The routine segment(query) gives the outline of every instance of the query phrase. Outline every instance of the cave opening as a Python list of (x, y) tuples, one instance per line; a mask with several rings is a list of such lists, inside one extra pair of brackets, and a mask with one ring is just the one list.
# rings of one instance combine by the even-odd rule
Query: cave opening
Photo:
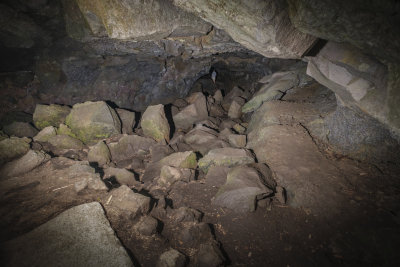
[(145, 1), (123, 0), (3, 0), (0, 4), (0, 254), (1, 266), (339, 266), (400, 266), (400, 258), (397, 252), (400, 242), (399, 212), (400, 194), (400, 32), (400, 7), (396, 1), (294, 0), (243, 1), (239, 0), (159, 0)]

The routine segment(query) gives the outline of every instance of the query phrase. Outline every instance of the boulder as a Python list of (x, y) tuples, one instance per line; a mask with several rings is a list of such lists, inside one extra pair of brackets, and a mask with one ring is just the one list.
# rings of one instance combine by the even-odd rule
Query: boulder
[(210, 267), (217, 267), (224, 266), (225, 258), (222, 252), (219, 247), (217, 242), (213, 241), (211, 241), (200, 245), (198, 250), (195, 256), (194, 257), (194, 264), (195, 266)]
[(157, 233), (158, 221), (158, 220), (150, 216), (144, 216), (140, 218), (139, 222), (135, 224), (134, 229), (135, 231), (141, 235), (148, 236), (150, 236)]
[(6, 163), (0, 170), (0, 177), (12, 177), (29, 172), (41, 164), (45, 162), (50, 159), (49, 155), (41, 151), (39, 151), (29, 150), (25, 155), (20, 158), (10, 162)]
[(184, 168), (195, 169), (197, 166), (197, 158), (196, 154), (192, 151), (187, 151), (185, 152), (177, 152), (170, 155), (166, 157), (159, 161), (162, 165), (167, 165), (172, 166), (178, 168)]
[(207, 185), (214, 186), (218, 188), (225, 184), (227, 175), (229, 171), (230, 168), (229, 167), (221, 166), (213, 166), (211, 167), (210, 167), (206, 175), (205, 180)]
[(100, 142), (90, 148), (88, 154), (88, 161), (97, 163), (100, 166), (106, 165), (106, 164), (110, 163), (111, 159), (111, 154), (109, 149), (107, 145), (102, 141), (100, 141)]
[(2, 262), (8, 266), (113, 266), (134, 266), (127, 252), (118, 239), (105, 215), (103, 208), (98, 202), (93, 202), (74, 207), (64, 212), (30, 232), (10, 241), (2, 244), (2, 252), (7, 254), (6, 262)]
[(66, 106), (58, 105), (54, 104), (48, 105), (37, 104), (33, 115), (33, 120), (36, 127), (41, 130), (42, 129), (48, 126), (53, 126), (58, 128), (59, 124), (64, 123), (68, 114), (70, 113), (71, 109), (70, 107)]
[(187, 129), (191, 128), (194, 123), (207, 119), (208, 117), (207, 101), (205, 96), (200, 92), (196, 92), (186, 99), (189, 105), (184, 108), (177, 114), (173, 118), (174, 124), (177, 129)]
[(213, 204), (215, 205), (229, 208), (236, 212), (242, 213), (255, 211), (257, 199), (260, 199), (269, 195), (274, 192), (265, 186), (259, 172), (251, 167), (243, 166), (238, 166), (229, 171), (225, 184), (221, 187), (213, 200)]
[(205, 126), (199, 125), (193, 129), (184, 136), (184, 141), (191, 146), (193, 150), (198, 151), (203, 155), (207, 154), (211, 149), (220, 148), (230, 146), (226, 142), (218, 138), (218, 132)]
[(48, 126), (44, 128), (37, 134), (37, 135), (33, 137), (33, 140), (37, 142), (48, 142), (48, 141), (51, 137), (56, 136), (57, 132), (55, 127), (53, 126)]
[(173, 184), (178, 181), (183, 181), (188, 182), (192, 179), (194, 178), (194, 171), (190, 169), (184, 168), (186, 169), (172, 167), (170, 166), (163, 166), (161, 169), (160, 176), (158, 180), (157, 181), (158, 185), (162, 186), (163, 187), (169, 187)]
[(142, 157), (150, 153), (150, 148), (157, 143), (151, 138), (144, 137), (136, 135), (123, 135), (118, 142), (113, 142), (108, 144), (112, 157), (113, 162), (118, 162), (133, 158), (134, 157)]
[(66, 135), (70, 136), (74, 138), (78, 138), (77, 137), (68, 126), (64, 124), (60, 124), (57, 130), (57, 134), (60, 135)]
[(246, 135), (242, 135), (232, 134), (228, 136), (229, 145), (230, 143), (233, 147), (242, 148), (246, 146), (247, 139)]
[(0, 164), (2, 164), (11, 160), (22, 156), (28, 152), (30, 148), (30, 144), (31, 140), (27, 138), (10, 137), (10, 138), (3, 139), (0, 143)]
[(207, 173), (210, 167), (215, 166), (224, 166), (231, 167), (253, 163), (255, 162), (254, 157), (249, 151), (244, 149), (234, 148), (226, 147), (228, 148), (221, 148), (210, 150), (204, 157), (200, 159), (198, 165), (201, 170)]
[(125, 212), (132, 217), (141, 214), (147, 214), (150, 209), (150, 205), (151, 199), (148, 197), (138, 193), (134, 193), (130, 188), (125, 185), (121, 185), (120, 187), (111, 191), (111, 194), (113, 197), (110, 205), (121, 210), (121, 211)]
[(110, 167), (108, 168), (104, 169), (104, 177), (102, 178), (106, 179), (112, 177), (114, 177), (117, 181), (118, 183), (122, 185), (133, 186), (137, 185), (138, 182), (136, 181), (134, 173), (131, 172), (125, 169)]
[(80, 150), (86, 147), (84, 146), (86, 145), (79, 140), (67, 135), (57, 135), (49, 138), (47, 142), (52, 145), (55, 149), (59, 150), (66, 149), (71, 149)]
[(244, 99), (241, 97), (235, 97), (232, 102), (229, 108), (228, 112), (228, 116), (233, 119), (237, 119), (241, 117), (242, 113), (241, 108), (242, 110), (242, 107), (245, 103), (245, 99)]
[(115, 110), (117, 113), (121, 121), (122, 127), (122, 133), (125, 134), (133, 134), (133, 127), (135, 126), (136, 120), (135, 112), (133, 112), (128, 110), (117, 108)]
[(171, 249), (161, 254), (156, 266), (157, 267), (184, 267), (186, 264), (186, 259), (185, 255), (174, 249)]
[(214, 99), (216, 103), (221, 103), (223, 100), (223, 96), (221, 90), (217, 89), (219, 90), (216, 90), (213, 96)]
[(149, 106), (143, 114), (141, 120), (141, 126), (143, 130), (144, 135), (152, 138), (158, 142), (165, 140), (169, 141), (170, 131), (170, 127), (164, 111), (164, 106), (161, 104), (153, 106)]
[(223, 109), (228, 112), (231, 105), (231, 104), (236, 97), (241, 97), (244, 95), (244, 91), (238, 87), (236, 86), (229, 91), (223, 99), (222, 104)]
[(66, 119), (66, 124), (78, 138), (86, 144), (90, 145), (95, 144), (99, 141), (121, 132), (121, 125), (118, 117), (115, 111), (103, 101), (93, 102), (89, 101), (81, 104), (75, 104)]
[(31, 123), (23, 122), (12, 122), (12, 123), (3, 127), (3, 132), (10, 136), (23, 137), (34, 137), (38, 132), (39, 131), (30, 124)]
[(168, 214), (169, 218), (175, 223), (186, 222), (200, 222), (202, 218), (203, 214), (199, 211), (195, 209), (187, 207), (179, 207), (181, 208), (171, 210)]
[(157, 144), (150, 147), (151, 162), (155, 162), (159, 161), (163, 158), (173, 153), (174, 151), (171, 147), (167, 145)]

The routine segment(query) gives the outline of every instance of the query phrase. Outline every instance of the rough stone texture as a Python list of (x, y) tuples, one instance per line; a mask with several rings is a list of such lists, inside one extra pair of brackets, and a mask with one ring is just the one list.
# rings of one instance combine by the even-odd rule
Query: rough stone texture
[(156, 267), (183, 267), (185, 266), (186, 258), (183, 254), (178, 251), (174, 249), (171, 249), (161, 254), (158, 262), (157, 263)]
[(49, 139), (57, 134), (56, 128), (52, 126), (48, 126), (44, 128), (43, 128), (37, 135), (33, 137), (33, 140), (37, 142), (47, 142)]
[(226, 31), (233, 39), (247, 48), (257, 52), (267, 57), (296, 58), (300, 58), (315, 41), (315, 37), (300, 32), (292, 26), (286, 8), (286, 3), (281, 1), (267, 1), (257, 0), (250, 3), (237, 0), (229, 1), (225, 0), (221, 1), (203, 0), (174, 0), (174, 4), (190, 12), (192, 12), (217, 27)]
[(160, 186), (167, 187), (171, 186), (174, 182), (182, 180), (183, 181), (190, 181), (190, 179), (194, 177), (194, 171), (190, 169), (182, 169), (169, 166), (163, 166), (160, 173), (160, 177), (157, 181), (157, 182)]
[(289, 15), (291, 20), (295, 27), (303, 32), (328, 40), (339, 42), (350, 43), (379, 58), (390, 61), (400, 61), (400, 55), (399, 49), (400, 45), (400, 32), (399, 28), (394, 26), (400, 24), (400, 17), (395, 13), (399, 11), (399, 7), (395, 1), (369, 1), (355, 0), (350, 2), (345, 0), (330, 0), (326, 1), (310, 0), (289, 0)]
[(216, 131), (201, 125), (199, 125), (185, 135), (184, 138), (185, 143), (189, 144), (195, 151), (199, 151), (203, 155), (207, 154), (211, 149), (227, 147), (230, 146), (224, 141), (219, 139)]
[(157, 229), (158, 223), (157, 219), (154, 218), (150, 216), (143, 216), (139, 221), (134, 227), (135, 231), (136, 231), (140, 234), (146, 236), (150, 236), (157, 233)]
[(48, 126), (52, 126), (57, 127), (62, 123), (64, 123), (67, 116), (70, 113), (71, 109), (70, 107), (53, 104), (49, 105), (43, 105), (40, 104), (36, 105), (35, 111), (33, 115), (33, 120), (36, 127), (41, 130), (42, 129)]
[(246, 145), (247, 140), (246, 135), (242, 135), (230, 134), (232, 135), (228, 135), (228, 140), (230, 144), (234, 147), (241, 148), (245, 147)]
[(134, 112), (127, 110), (118, 108), (114, 110), (117, 112), (117, 113), (121, 121), (122, 127), (122, 133), (125, 134), (132, 134), (133, 132), (133, 127), (135, 126), (136, 120), (135, 112)]
[(198, 164), (199, 168), (205, 172), (207, 172), (210, 167), (215, 166), (225, 166), (232, 167), (240, 165), (245, 165), (250, 163), (254, 163), (254, 158), (252, 154), (248, 151), (244, 149), (233, 148), (227, 147), (229, 148), (222, 148), (210, 150), (204, 157), (200, 159)]
[(200, 245), (196, 255), (195, 256), (194, 261), (194, 265), (197, 266), (203, 266), (216, 267), (223, 266), (225, 261), (225, 258), (218, 245), (216, 242), (208, 242)]
[(97, 163), (100, 166), (110, 163), (111, 159), (111, 154), (109, 149), (107, 145), (102, 141), (101, 141), (94, 146), (90, 147), (88, 154), (88, 161)]
[(229, 108), (228, 112), (228, 116), (233, 119), (237, 119), (241, 117), (242, 113), (241, 108), (242, 110), (242, 107), (245, 103), (245, 99), (244, 99), (240, 97), (235, 97), (237, 98), (234, 98)]
[(39, 131), (30, 124), (31, 123), (23, 122), (14, 122), (10, 124), (3, 127), (3, 132), (10, 136), (23, 137), (34, 137), (38, 132)]
[(170, 218), (174, 223), (187, 222), (200, 222), (202, 218), (203, 214), (199, 211), (195, 209), (187, 207), (179, 207), (181, 208), (171, 210), (168, 214)]
[(7, 138), (0, 141), (0, 164), (2, 164), (13, 159), (20, 157), (27, 153), (29, 151), (31, 139), (26, 138), (10, 137), (12, 138)]
[(143, 130), (144, 135), (150, 137), (159, 142), (164, 140), (169, 141), (170, 131), (170, 127), (164, 111), (164, 106), (161, 104), (153, 106), (149, 106), (143, 114), (141, 120), (141, 126)]
[(255, 211), (256, 207), (257, 197), (261, 198), (272, 193), (264, 184), (258, 171), (252, 168), (244, 166), (238, 166), (229, 171), (225, 184), (220, 188), (213, 201), (213, 204), (216, 205), (229, 208), (239, 213)]
[(68, 210), (30, 232), (15, 239), (2, 244), (2, 250), (7, 256), (6, 261), (2, 263), (8, 266), (119, 266), (133, 266), (129, 256), (111, 228), (102, 208), (98, 201), (74, 207)]
[(112, 167), (110, 167), (104, 170), (104, 177), (102, 178), (107, 178), (114, 177), (117, 181), (118, 183), (122, 185), (133, 186), (137, 184), (134, 173), (131, 172), (125, 169), (116, 168)]
[(53, 146), (57, 149), (74, 149), (79, 150), (85, 148), (85, 145), (79, 140), (71, 137), (67, 135), (57, 135), (49, 138), (47, 142)]
[(180, 112), (173, 116), (173, 120), (176, 128), (181, 129), (187, 129), (191, 127), (195, 123), (204, 120), (208, 118), (207, 102), (205, 96), (201, 93), (198, 92), (193, 94), (186, 99), (189, 104), (187, 107), (183, 108)]
[(196, 154), (192, 151), (187, 151), (185, 152), (177, 152), (170, 155), (166, 157), (161, 160), (160, 161), (161, 164), (166, 165), (172, 166), (178, 168), (184, 168), (195, 169), (197, 166)]
[(57, 134), (60, 135), (66, 135), (70, 136), (74, 138), (78, 138), (76, 136), (68, 126), (64, 124), (60, 124), (57, 130)]
[(146, 196), (142, 195), (138, 193), (134, 193), (130, 188), (125, 185), (123, 185), (118, 188), (111, 191), (111, 195), (113, 196), (112, 200), (110, 204), (111, 205), (127, 213), (133, 217), (139, 214), (145, 214), (149, 211), (150, 207), (150, 198)]
[(45, 162), (50, 159), (49, 155), (41, 151), (39, 151), (29, 150), (24, 156), (11, 162), (6, 163), (0, 170), (0, 177), (8, 177), (17, 176), (24, 173), (28, 172), (32, 170), (41, 164)]
[(94, 144), (101, 140), (121, 132), (121, 125), (118, 117), (115, 111), (104, 102), (103, 101), (93, 102), (89, 101), (81, 104), (75, 104), (66, 119), (66, 123), (77, 137), (86, 144)]
[(123, 161), (134, 157), (143, 156), (150, 153), (150, 148), (157, 143), (153, 139), (140, 136), (136, 135), (123, 135), (118, 142), (113, 142), (108, 144), (112, 156), (112, 160), (115, 162)]

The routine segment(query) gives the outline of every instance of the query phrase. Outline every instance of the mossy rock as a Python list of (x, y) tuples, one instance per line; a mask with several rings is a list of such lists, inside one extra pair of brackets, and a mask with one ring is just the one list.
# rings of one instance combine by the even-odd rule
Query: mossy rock
[(31, 140), (29, 138), (23, 137), (25, 138), (11, 137), (0, 141), (0, 164), (2, 164), (9, 161), (22, 156), (28, 152), (30, 148), (30, 144)]
[(165, 140), (169, 141), (170, 129), (169, 124), (164, 111), (164, 105), (160, 104), (161, 105), (149, 106), (143, 114), (141, 122), (141, 126), (143, 130), (144, 135), (150, 137), (159, 142), (160, 141)]
[(48, 126), (51, 126), (58, 127), (59, 124), (64, 123), (67, 116), (70, 112), (71, 108), (67, 106), (58, 105), (54, 104), (50, 105), (47, 105), (37, 104), (33, 116), (33, 120), (36, 127), (41, 130), (42, 129)]
[(164, 158), (160, 161), (162, 165), (166, 165), (171, 166), (178, 168), (182, 168), (195, 169), (197, 166), (197, 159), (196, 154), (192, 151), (187, 151), (185, 152), (180, 152), (174, 153)]
[(58, 149), (81, 149), (85, 148), (85, 145), (79, 140), (71, 137), (67, 135), (57, 135), (52, 137), (47, 142), (51, 144), (51, 145)]
[(60, 135), (66, 135), (70, 136), (74, 138), (78, 138), (77, 137), (68, 126), (64, 124), (60, 124), (58, 129), (57, 130), (57, 134)]

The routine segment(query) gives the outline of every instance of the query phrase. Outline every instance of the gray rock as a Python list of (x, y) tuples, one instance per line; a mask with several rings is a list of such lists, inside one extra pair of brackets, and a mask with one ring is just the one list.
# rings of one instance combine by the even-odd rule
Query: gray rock
[(7, 259), (3, 264), (10, 266), (134, 266), (129, 256), (111, 228), (102, 208), (98, 202), (93, 202), (72, 208), (62, 213), (55, 218), (42, 225), (30, 232), (15, 239), (2, 244), (2, 252), (7, 253)]
[(104, 102), (103, 101), (93, 102), (89, 101), (81, 104), (75, 104), (66, 119), (66, 124), (78, 138), (86, 144), (91, 145), (95, 144), (99, 141), (121, 132), (121, 125), (118, 117), (115, 111)]
[(10, 136), (23, 137), (34, 137), (38, 132), (39, 131), (30, 124), (31, 123), (23, 122), (12, 122), (12, 123), (3, 127), (3, 132)]
[(47, 142), (57, 149), (61, 150), (66, 149), (71, 149), (80, 150), (86, 147), (85, 146), (80, 140), (79, 140), (67, 135), (57, 135), (49, 138)]
[(223, 99), (222, 103), (222, 107), (228, 112), (231, 104), (233, 100), (237, 97), (240, 97), (244, 95), (244, 91), (238, 87), (236, 86), (229, 91)]
[(110, 167), (105, 169), (104, 170), (104, 178), (116, 177), (115, 178), (120, 185), (134, 186), (137, 185), (138, 182), (136, 181), (134, 173), (131, 172), (125, 169), (122, 169)]
[(136, 135), (125, 135), (120, 138), (118, 142), (113, 142), (108, 144), (112, 157), (113, 162), (118, 162), (122, 161), (136, 157), (142, 157), (150, 153), (150, 148), (157, 143), (151, 138), (144, 137)]
[(265, 186), (259, 173), (255, 169), (245, 166), (238, 166), (228, 172), (226, 183), (221, 187), (213, 200), (213, 204), (215, 205), (229, 208), (236, 212), (242, 213), (255, 211), (257, 199), (270, 195), (273, 192)]
[(50, 159), (49, 155), (41, 151), (39, 151), (29, 150), (24, 156), (11, 162), (6, 163), (0, 170), (0, 176), (3, 177), (10, 177), (17, 176), (21, 174), (23, 174), (32, 170), (41, 164), (45, 162)]
[(33, 116), (33, 120), (36, 127), (41, 130), (42, 129), (48, 126), (53, 126), (58, 128), (59, 124), (64, 123), (68, 114), (70, 113), (71, 109), (71, 108), (67, 106), (63, 106), (54, 104), (50, 105), (45, 105), (37, 104)]
[(88, 161), (97, 163), (100, 166), (106, 165), (106, 164), (110, 163), (111, 159), (111, 154), (109, 149), (107, 145), (102, 141), (100, 141), (100, 142), (90, 148), (88, 154)]
[(28, 138), (9, 137), (11, 138), (7, 138), (0, 141), (0, 164), (2, 164), (11, 160), (22, 156), (28, 152), (30, 147), (30, 142), (32, 141)]
[(146, 236), (150, 236), (157, 233), (158, 222), (157, 219), (154, 218), (150, 216), (144, 216), (140, 218), (139, 222), (135, 224), (134, 229), (137, 232), (142, 235)]
[(133, 127), (135, 126), (136, 120), (135, 112), (133, 112), (128, 110), (117, 108), (115, 110), (117, 113), (121, 121), (122, 127), (122, 133), (125, 134), (133, 134)]
[(169, 141), (170, 131), (170, 127), (164, 111), (164, 106), (161, 104), (153, 106), (149, 106), (143, 114), (141, 120), (141, 126), (143, 130), (144, 135), (152, 138), (158, 142), (164, 140)]
[(174, 124), (177, 129), (187, 129), (191, 128), (194, 123), (204, 120), (208, 118), (207, 102), (205, 97), (202, 93), (198, 92), (188, 97), (186, 101), (190, 104), (184, 108), (177, 114), (173, 118)]
[(174, 151), (170, 146), (166, 145), (157, 144), (150, 147), (151, 162), (155, 162), (159, 161), (163, 158), (173, 153)]
[(228, 116), (233, 119), (237, 119), (241, 117), (242, 113), (241, 108), (242, 110), (242, 107), (245, 103), (245, 99), (244, 99), (241, 97), (235, 97), (232, 102), (229, 108), (228, 112)]
[(186, 258), (183, 254), (178, 251), (174, 249), (171, 249), (161, 254), (156, 266), (157, 267), (184, 267), (186, 262)]
[(192, 151), (188, 151), (184, 152), (177, 152), (170, 155), (159, 161), (163, 165), (167, 165), (172, 166), (178, 168), (184, 168), (195, 169), (197, 166), (197, 159), (196, 154)]
[(194, 171), (190, 169), (182, 169), (169, 166), (163, 166), (160, 173), (160, 177), (157, 181), (158, 184), (163, 187), (169, 187), (173, 184), (178, 181), (184, 181), (188, 182), (192, 179), (194, 178)]
[(130, 188), (125, 185), (121, 185), (120, 187), (111, 191), (111, 195), (113, 196), (112, 200), (110, 204), (111, 205), (125, 212), (133, 217), (140, 214), (147, 214), (150, 209), (150, 198), (146, 196), (142, 195), (138, 193), (134, 193)]
[(198, 165), (201, 170), (207, 173), (210, 167), (215, 166), (221, 166), (234, 167), (234, 166), (250, 164), (255, 162), (253, 155), (248, 151), (244, 149), (233, 148), (227, 147), (229, 148), (221, 148), (210, 150), (204, 157), (199, 160)]
[(205, 126), (199, 125), (193, 129), (185, 135), (184, 139), (185, 143), (189, 144), (193, 149), (193, 150), (198, 151), (203, 155), (207, 154), (211, 149), (218, 148), (226, 147), (230, 146), (225, 142), (218, 138), (218, 132)]
[(168, 215), (172, 221), (176, 223), (183, 222), (200, 222), (203, 214), (199, 211), (195, 209), (187, 207), (179, 207), (181, 208), (171, 210)]
[(215, 267), (224, 266), (225, 258), (222, 253), (216, 241), (212, 242), (208, 242), (200, 245), (199, 249), (194, 257), (194, 264), (195, 266), (204, 267)]
[(37, 135), (33, 137), (33, 140), (37, 142), (47, 142), (49, 139), (57, 134), (56, 128), (53, 126), (48, 126), (44, 128), (37, 134)]
[(246, 146), (247, 139), (246, 135), (242, 135), (230, 134), (232, 135), (228, 135), (228, 140), (230, 144), (234, 147), (238, 148), (242, 148)]

